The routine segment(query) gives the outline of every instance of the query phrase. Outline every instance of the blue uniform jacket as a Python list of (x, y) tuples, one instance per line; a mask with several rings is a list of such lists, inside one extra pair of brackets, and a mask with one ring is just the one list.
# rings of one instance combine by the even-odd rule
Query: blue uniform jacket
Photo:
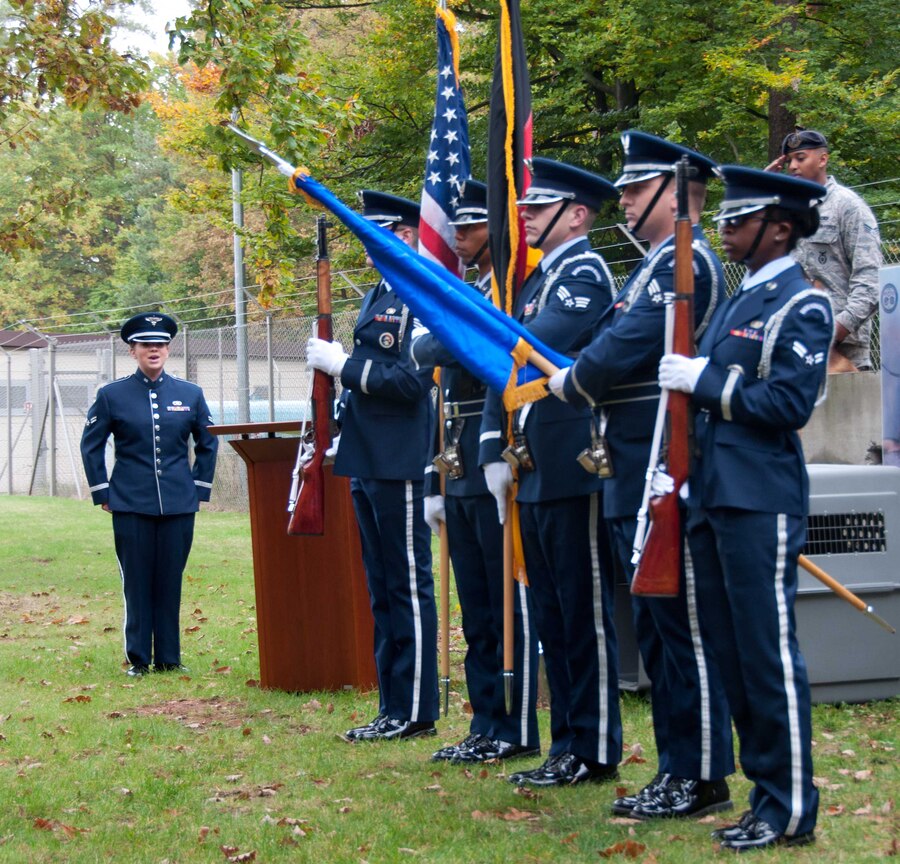
[[(200, 386), (163, 372), (153, 383), (138, 369), (134, 374), (107, 384), (98, 391), (96, 400), (89, 410), (81, 444), (82, 459), (94, 504), (107, 504), (112, 511), (157, 515), (183, 514), (198, 511), (200, 501), (210, 501), (218, 441), (206, 428), (213, 422)], [(105, 457), (106, 443), (110, 435), (114, 436), (115, 462), (111, 475), (107, 474)], [(194, 466), (188, 460), (188, 439), (194, 440)]]
[(430, 392), (433, 385), (433, 368), (415, 369), (409, 358), (409, 332), (413, 323), (408, 309), (383, 281), (365, 296), (354, 331), (354, 346), (339, 378), (345, 390), (341, 421), (341, 437), (334, 468), (335, 475), (378, 480), (423, 480), (425, 467), (431, 456), (434, 410)]
[(798, 265), (792, 265), (772, 279), (733, 296), (716, 315), (699, 346), (697, 354), (711, 358), (699, 380), (691, 400), (701, 409), (694, 427), (699, 456), (690, 480), (690, 504), (705, 508), (726, 507), (802, 516), (808, 513), (808, 479), (798, 431), (807, 422), (824, 387), (829, 346), (833, 335), (833, 315), (827, 294), (810, 286)]
[[(665, 328), (665, 295), (674, 293), (674, 237), (661, 244), (640, 263), (598, 323), (594, 341), (582, 351), (566, 381), (565, 394), (568, 401), (578, 405), (590, 404), (604, 408), (609, 416), (606, 431), (613, 471), (604, 488), (604, 513), (607, 518), (634, 517), (640, 508), (660, 393), (657, 381), (657, 370), (664, 346)], [(695, 327), (698, 335), (704, 331), (723, 296), (724, 277), (721, 265), (698, 226), (693, 226)]]
[[(523, 286), (513, 314), (539, 339), (558, 352), (574, 355), (589, 343), (598, 318), (611, 302), (613, 281), (606, 263), (585, 238), (565, 250), (545, 269), (537, 267)], [(548, 397), (523, 408), (519, 415), (535, 466), (533, 471), (520, 470), (517, 500), (524, 503), (554, 500), (594, 493), (601, 488), (601, 479), (577, 465), (578, 454), (590, 445), (590, 409), (562, 402), (554, 397)], [(506, 444), (506, 423), (500, 394), (489, 389), (481, 430), (479, 464), (498, 461)]]

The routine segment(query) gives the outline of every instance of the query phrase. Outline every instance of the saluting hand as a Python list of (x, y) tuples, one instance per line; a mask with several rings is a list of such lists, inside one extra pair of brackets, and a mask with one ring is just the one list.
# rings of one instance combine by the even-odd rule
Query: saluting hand
[(307, 364), (333, 377), (339, 377), (348, 357), (339, 343), (312, 337), (307, 341)]
[(688, 357), (678, 354), (666, 354), (661, 358), (658, 374), (658, 383), (661, 388), (689, 393), (693, 393), (700, 377), (709, 362), (709, 357)]

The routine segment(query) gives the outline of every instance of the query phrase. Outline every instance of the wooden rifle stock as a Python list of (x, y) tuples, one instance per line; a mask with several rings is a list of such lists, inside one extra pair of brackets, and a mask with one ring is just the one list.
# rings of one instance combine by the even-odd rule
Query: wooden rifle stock
[[(643, 596), (672, 597), (679, 594), (681, 562), (681, 522), (678, 504), (679, 492), (690, 473), (691, 424), (690, 395), (677, 391), (669, 391), (665, 417), (667, 441), (665, 462), (667, 472), (675, 482), (671, 493), (651, 499), (648, 507), (649, 527), (631, 585), (631, 594)], [(665, 345), (665, 351), (691, 357), (695, 356), (693, 298), (694, 294), (693, 235), (688, 202), (688, 177), (691, 170), (686, 156), (675, 166), (677, 210), (675, 230), (675, 294), (673, 302), (674, 325), (671, 330), (671, 345)]]
[[(318, 369), (314, 373), (312, 393), (312, 421), (301, 436), (298, 459), (302, 473), (301, 485), (295, 501), (289, 504), (290, 514), (287, 531), (291, 535), (323, 535), (325, 527), (324, 457), (331, 444), (333, 435), (334, 378)], [(333, 340), (330, 265), (327, 246), (327, 222), (324, 214), (317, 217), (317, 309), (316, 336), (329, 342)]]

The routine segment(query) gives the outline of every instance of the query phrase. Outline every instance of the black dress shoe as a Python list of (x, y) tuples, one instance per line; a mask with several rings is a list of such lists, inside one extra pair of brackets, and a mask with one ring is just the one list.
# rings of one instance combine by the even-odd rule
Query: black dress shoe
[(720, 837), (720, 848), (740, 852), (780, 845), (789, 846), (798, 846), (812, 844), (815, 840), (814, 830), (802, 834), (789, 836), (779, 832), (764, 820), (751, 813), (744, 814), (739, 825), (717, 831), (714, 835)]
[(731, 836), (737, 836), (747, 827), (754, 822), (756, 818), (751, 810), (746, 810), (741, 816), (738, 823), (723, 827), (712, 831), (710, 836), (714, 839), (721, 840)]
[(628, 796), (622, 796), (614, 800), (611, 806), (611, 810), (613, 814), (623, 816), (629, 816), (635, 807), (650, 796), (665, 787), (671, 777), (670, 774), (660, 772), (654, 777), (652, 781), (635, 794)]
[(571, 753), (566, 753), (559, 757), (555, 764), (530, 777), (523, 775), (518, 785), (526, 785), (540, 788), (555, 786), (569, 786), (587, 782), (604, 782), (614, 779), (618, 776), (617, 766), (591, 762), (582, 759)]
[(393, 718), (385, 718), (375, 726), (360, 734), (356, 739), (360, 741), (381, 740), (401, 740), (426, 736), (436, 735), (436, 729), (433, 721), (421, 721), (401, 720)]
[(645, 820), (659, 818), (682, 818), (699, 817), (712, 813), (730, 809), (733, 807), (727, 782), (723, 779), (712, 781), (705, 781), (674, 777), (669, 782), (655, 792), (649, 794), (633, 808), (630, 817)]
[(127, 669), (125, 674), (129, 677), (142, 677), (150, 672), (148, 666), (137, 664), (133, 664)]
[(543, 764), (533, 769), (513, 773), (508, 776), (508, 781), (518, 786), (529, 785), (531, 780), (537, 778), (545, 776), (548, 772), (555, 770), (557, 764), (566, 754), (556, 754), (548, 757)]
[(480, 741), (468, 748), (460, 750), (451, 760), (454, 764), (459, 763), (472, 763), (496, 760), (503, 760), (540, 755), (540, 748), (516, 744), (486, 737), (482, 737)]
[(368, 723), (362, 726), (352, 728), (344, 733), (344, 737), (350, 740), (358, 740), (362, 734), (370, 731), (382, 723), (386, 719), (386, 715), (380, 713)]
[(432, 754), (431, 761), (454, 761), (454, 759), (461, 751), (465, 751), (477, 745), (485, 736), (478, 733), (470, 733), (464, 740), (455, 744), (444, 747)]

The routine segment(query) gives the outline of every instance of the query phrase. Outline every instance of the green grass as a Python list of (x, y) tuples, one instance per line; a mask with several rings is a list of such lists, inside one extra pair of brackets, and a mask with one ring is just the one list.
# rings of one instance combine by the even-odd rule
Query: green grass
[[(449, 718), (440, 718), (438, 738), (349, 746), (338, 734), (377, 712), (376, 694), (349, 692), (293, 695), (252, 686), (259, 677), (248, 516), (201, 511), (185, 581), (182, 606), (183, 654), (191, 675), (155, 675), (132, 682), (122, 668), (122, 603), (109, 517), (86, 502), (19, 497), (0, 499), (0, 862), (146, 862), (150, 864), (244, 860), (263, 862), (527, 862), (600, 860), (600, 853), (631, 840), (637, 861), (700, 863), (719, 856), (707, 834), (724, 819), (644, 825), (608, 817), (615, 786), (590, 786), (521, 794), (505, 781), (502, 765), (470, 770), (430, 763), (429, 756), (441, 743), (463, 738), (468, 728), (461, 664), (463, 648), (456, 620), (452, 638), (453, 684)], [(816, 707), (814, 717), (816, 772), (823, 796), (817, 844), (811, 848), (756, 853), (756, 861), (827, 862), (877, 861), (897, 853), (897, 700), (866, 705)], [(655, 771), (649, 709), (643, 698), (624, 697), (625, 742), (636, 754), (621, 769), (620, 789), (639, 789)], [(750, 787), (739, 775), (731, 784), (739, 813)], [(542, 735), (548, 740), (547, 711), (541, 710)]]

